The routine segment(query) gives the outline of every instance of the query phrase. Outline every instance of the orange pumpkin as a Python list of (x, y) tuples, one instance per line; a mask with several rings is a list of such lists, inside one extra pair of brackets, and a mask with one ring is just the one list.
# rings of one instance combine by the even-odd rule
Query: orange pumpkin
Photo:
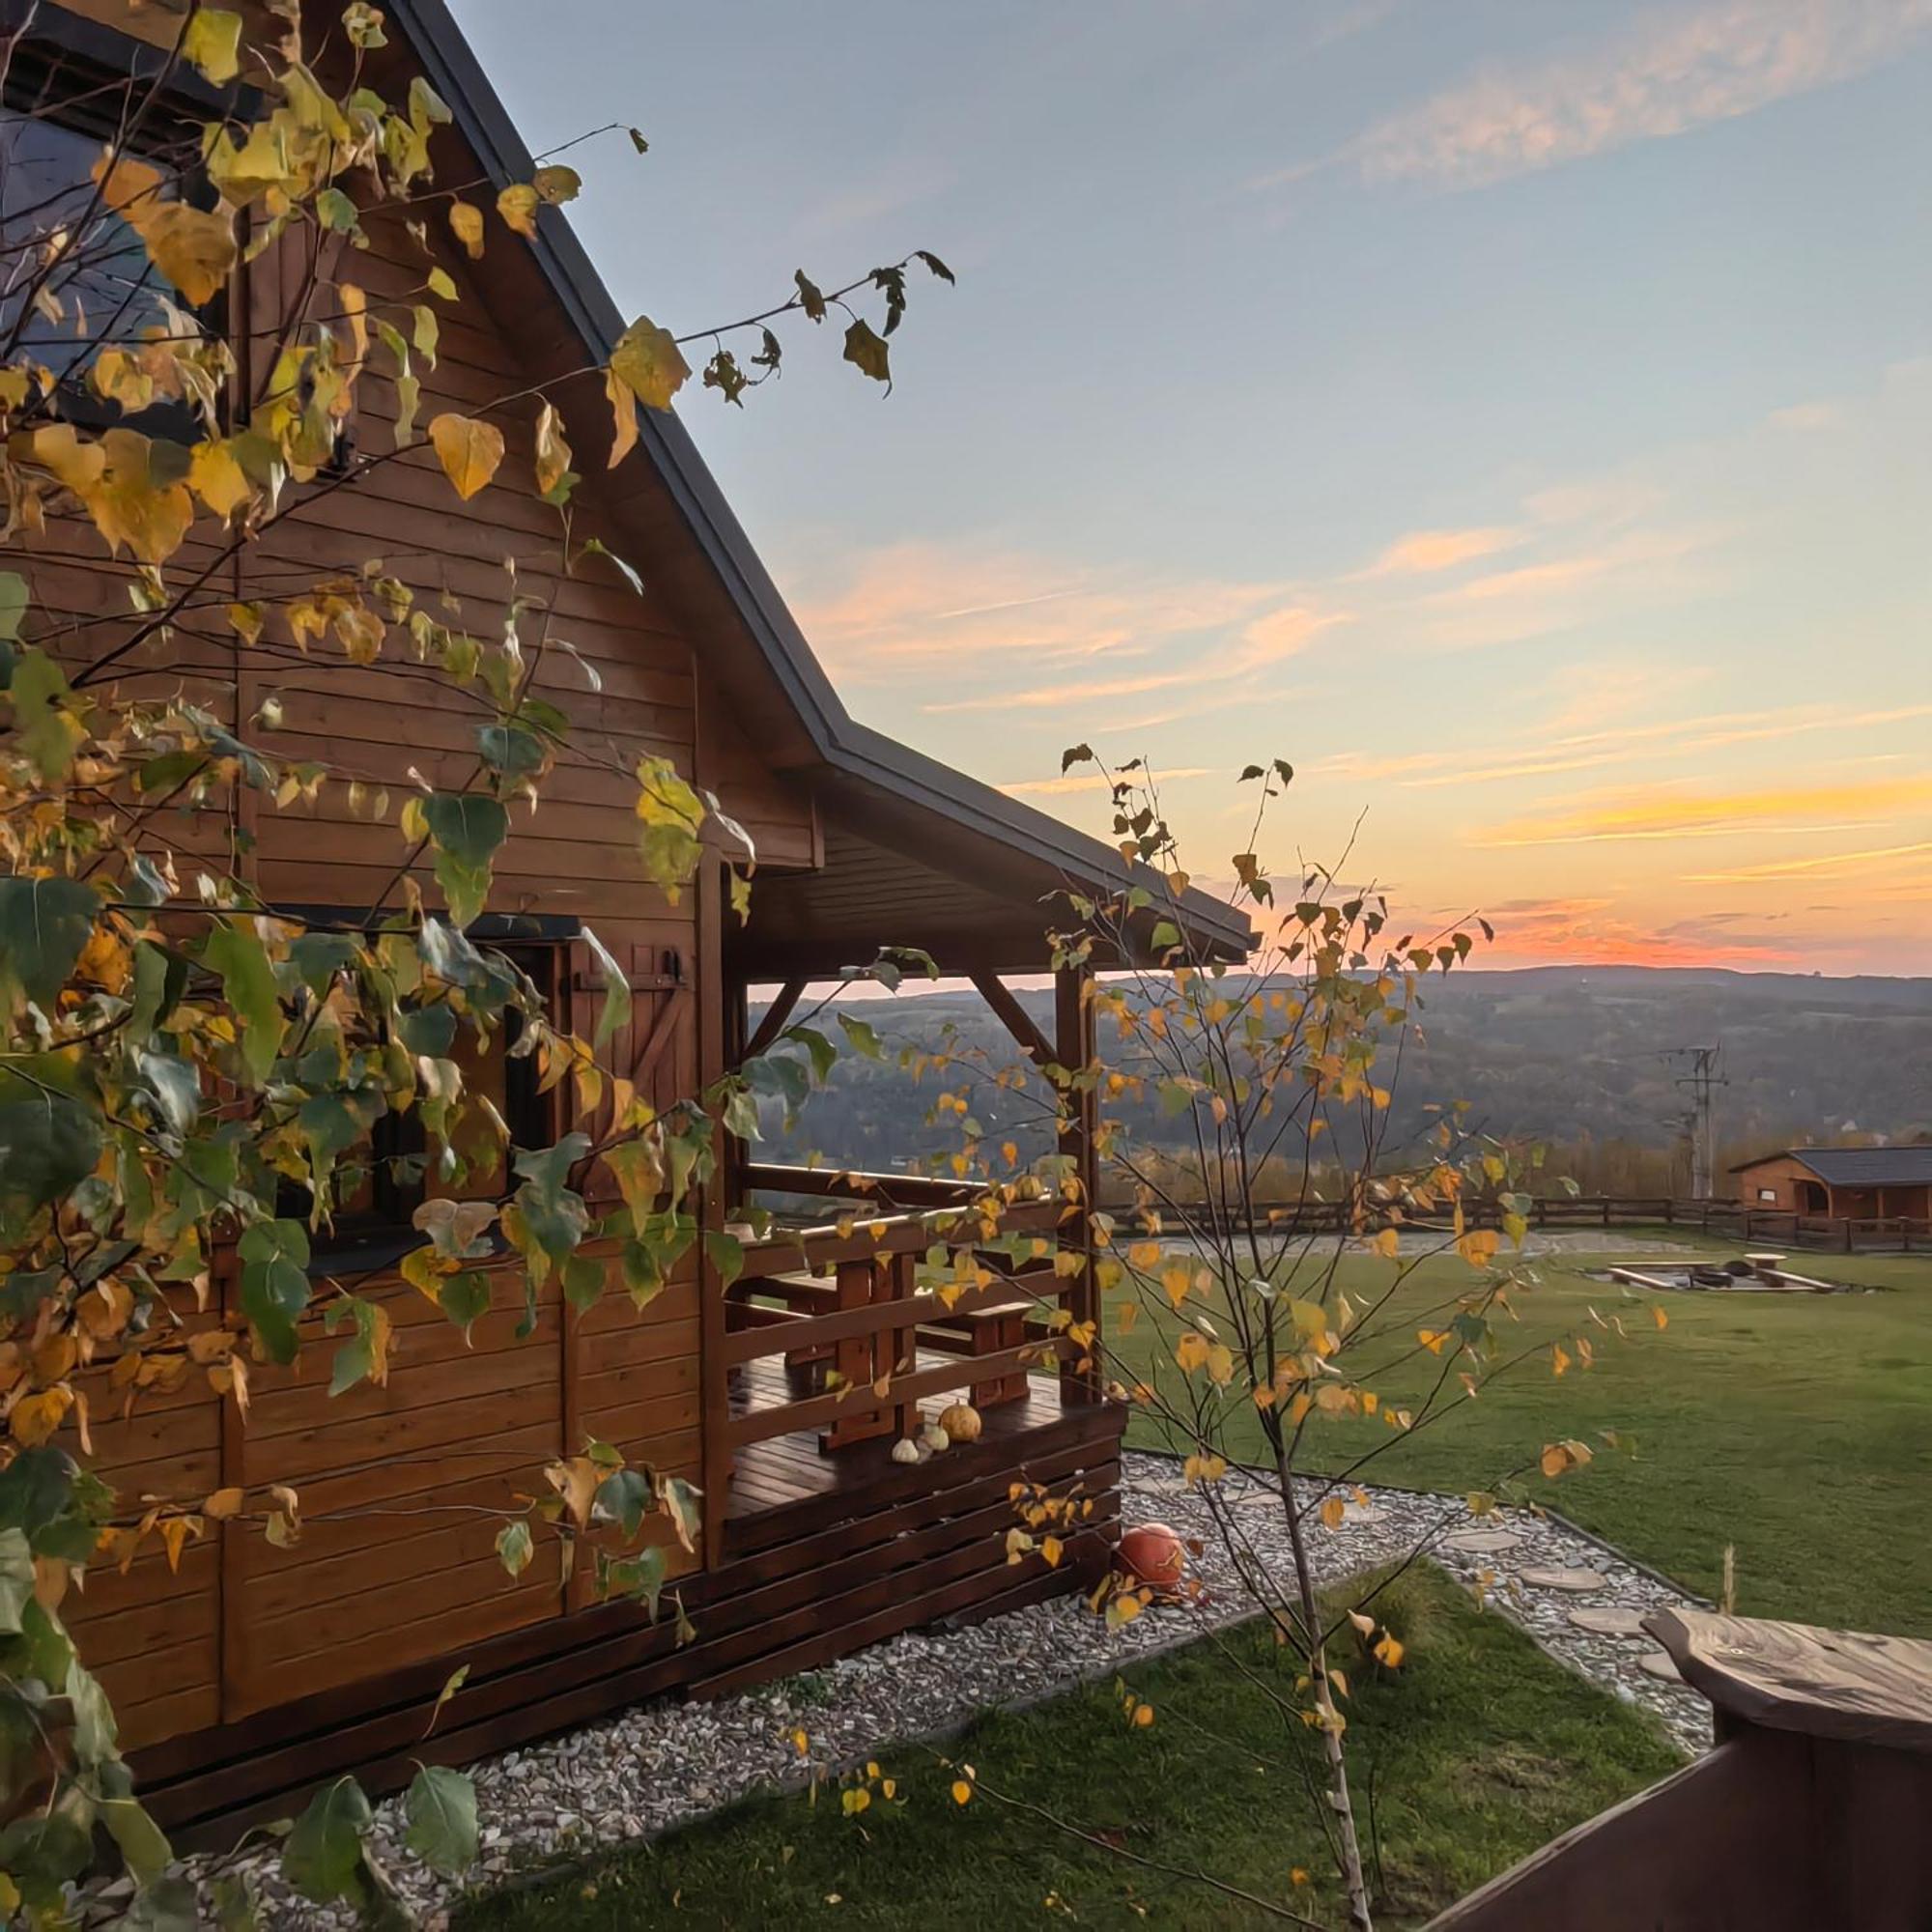
[(1122, 1534), (1117, 1551), (1117, 1565), (1135, 1580), (1154, 1589), (1173, 1589), (1179, 1585), (1185, 1570), (1186, 1552), (1180, 1538), (1169, 1525), (1155, 1521), (1135, 1525)]

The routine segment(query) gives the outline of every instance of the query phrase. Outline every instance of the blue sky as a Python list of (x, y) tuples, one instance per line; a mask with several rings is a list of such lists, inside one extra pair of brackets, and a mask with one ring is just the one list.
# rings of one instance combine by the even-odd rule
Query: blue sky
[(1099, 795), (1058, 786), (1059, 749), (1077, 739), (1156, 762), (1198, 876), (1225, 873), (1240, 806), (1228, 780), (1248, 758), (1287, 755), (1301, 773), (1271, 842), (1275, 859), (1350, 857), (1417, 917), (1487, 910), (1501, 931), (1494, 960), (1638, 958), (1842, 971), (1922, 971), (1932, 927), (1932, 0), (1336, 0), (1325, 6), (1223, 0), (659, 5), (656, 0), (554, 0), (538, 36), (515, 0), (459, 0), (459, 15), (534, 149), (612, 120), (645, 129), (648, 156), (610, 139), (580, 152), (586, 191), (570, 212), (622, 305), (683, 331), (775, 299), (801, 267), (826, 286), (923, 246), (958, 271), (955, 290), (916, 281), (887, 399), (795, 322), (783, 379), (733, 411), (693, 392), (681, 411), (852, 707), (867, 720), (1090, 826)]

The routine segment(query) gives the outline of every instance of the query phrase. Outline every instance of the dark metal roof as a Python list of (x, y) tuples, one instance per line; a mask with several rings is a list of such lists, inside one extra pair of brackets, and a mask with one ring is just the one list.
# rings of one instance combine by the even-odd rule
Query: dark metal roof
[[(1163, 881), (1144, 867), (1127, 867), (1110, 846), (851, 719), (683, 426), (672, 412), (639, 411), (639, 440), (827, 768), (906, 797), (1077, 882), (1109, 890), (1139, 882), (1165, 898)], [(391, 16), (406, 32), (432, 84), (451, 108), (457, 126), (497, 185), (529, 179), (535, 163), (443, 0), (391, 0)], [(585, 345), (602, 361), (627, 324), (560, 210), (540, 208), (534, 256)], [(1179, 911), (1198, 946), (1230, 961), (1244, 958), (1259, 942), (1245, 915), (1210, 894), (1193, 888), (1180, 896)]]
[(1828, 1184), (1841, 1186), (1912, 1186), (1932, 1184), (1932, 1146), (1901, 1146), (1895, 1147), (1832, 1148), (1801, 1147), (1763, 1156), (1735, 1166), (1731, 1172), (1743, 1172), (1774, 1160), (1789, 1158), (1799, 1161)]

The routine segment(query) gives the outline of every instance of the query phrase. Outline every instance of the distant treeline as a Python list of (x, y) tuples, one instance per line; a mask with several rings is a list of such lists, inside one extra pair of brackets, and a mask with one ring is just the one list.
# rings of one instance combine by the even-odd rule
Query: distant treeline
[[(1466, 1122), (1505, 1140), (1545, 1144), (1547, 1175), (1567, 1177), (1589, 1195), (1686, 1194), (1690, 1177), (1682, 1130), (1687, 1099), (1666, 1048), (1715, 1043), (1722, 1049), (1716, 1103), (1720, 1176), (1734, 1162), (1788, 1145), (1932, 1138), (1932, 980), (1845, 980), (1696, 970), (1546, 968), (1520, 972), (1454, 974), (1429, 991), (1419, 1042), (1407, 1053), (1395, 1092), (1392, 1148), (1420, 1149), (1448, 1102), (1467, 1101)], [(797, 1132), (773, 1144), (781, 1158), (814, 1151), (842, 1164), (892, 1169), (957, 1147), (957, 1122), (925, 1118), (938, 1086), (962, 1080), (957, 1066), (913, 1086), (889, 1053), (887, 1065), (848, 1055), (835, 1067), (829, 1091), (813, 1096)], [(891, 1044), (937, 1050), (949, 1042), (975, 1046), (1009, 1064), (1018, 1058), (1004, 1030), (974, 992), (908, 993), (894, 1002), (869, 1002), (861, 1009)], [(1013, 1139), (1029, 1156), (1045, 1151), (1036, 1083), (1018, 1093), (975, 1089), (972, 1108), (989, 1140)], [(1141, 1147), (1176, 1146), (1177, 1125), (1152, 1099), (1118, 1104)], [(1286, 1193), (1300, 1186), (1301, 1150), (1292, 1147), (1279, 1167)], [(1037, 1022), (1048, 1021), (1051, 996), (1042, 991), (1019, 995)]]

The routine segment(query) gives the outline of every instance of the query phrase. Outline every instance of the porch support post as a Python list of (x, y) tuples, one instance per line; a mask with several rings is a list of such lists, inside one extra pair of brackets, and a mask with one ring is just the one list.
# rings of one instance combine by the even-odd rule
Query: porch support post
[(783, 983), (760, 1020), (737, 1064), (761, 1055), (776, 1041), (802, 997), (808, 982), (803, 979), (793, 979)]
[[(724, 1544), (732, 1458), (728, 1435), (728, 1378), (723, 1352), (726, 1330), (725, 1289), (701, 1242), (697, 1260), (700, 1323), (700, 1455), (702, 1490), (702, 1564), (716, 1570), (724, 1562)], [(724, 993), (722, 969), (724, 867), (716, 852), (703, 851), (695, 882), (698, 979), (697, 1065), (700, 1091), (724, 1073)], [(713, 1123), (715, 1168), (698, 1204), (699, 1224), (706, 1233), (722, 1232), (725, 1217), (727, 1138), (721, 1124)]]
[[(1072, 1156), (1081, 1203), (1077, 1240), (1086, 1260), (1080, 1273), (1069, 1278), (1064, 1300), (1076, 1323), (1094, 1321), (1096, 1351), (1100, 1310), (1095, 1258), (1089, 1217), (1097, 1208), (1097, 1094), (1091, 1086), (1066, 1091), (1060, 1153)], [(1055, 1059), (1070, 1074), (1089, 1067), (1094, 1060), (1094, 1028), (1091, 998), (1092, 969), (1084, 964), (1058, 970), (1055, 982)], [(1101, 1380), (1098, 1354), (1094, 1352), (1091, 1367), (1082, 1371), (1073, 1359), (1062, 1362), (1060, 1386), (1064, 1406), (1097, 1402)]]
[(1013, 994), (995, 973), (977, 971), (969, 975), (972, 983), (1018, 1044), (1039, 1068), (1044, 1069), (1061, 1057), (1037, 1026)]

